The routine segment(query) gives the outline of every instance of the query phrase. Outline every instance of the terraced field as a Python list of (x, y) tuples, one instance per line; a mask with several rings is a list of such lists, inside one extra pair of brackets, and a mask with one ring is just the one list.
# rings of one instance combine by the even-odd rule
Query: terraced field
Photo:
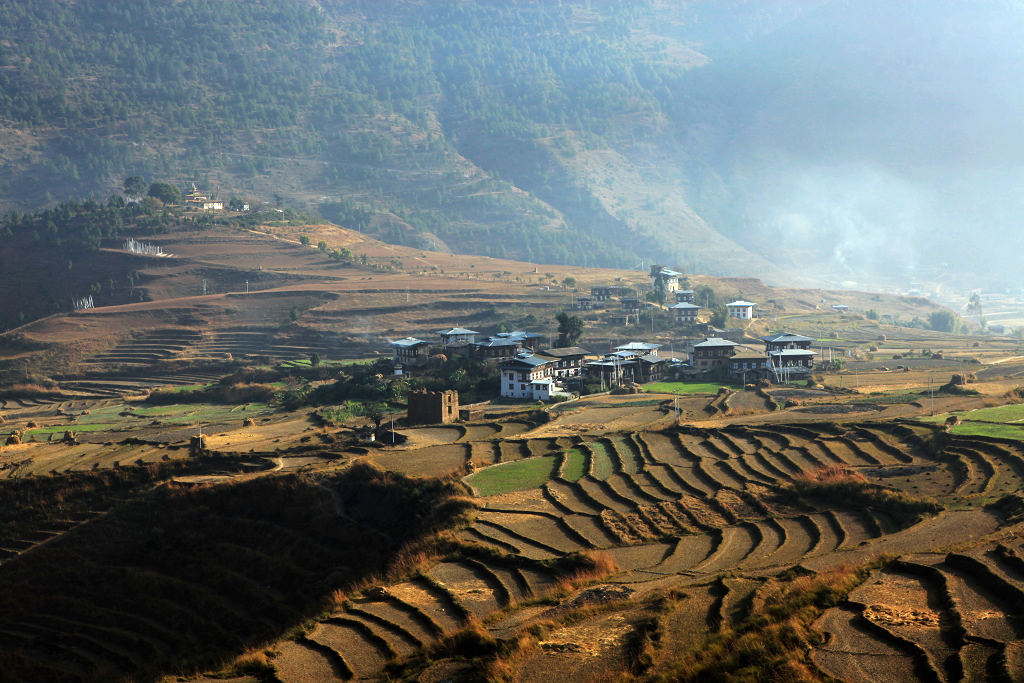
[[(867, 582), (850, 594), (848, 601), (825, 612), (816, 626), (827, 636), (824, 644), (813, 652), (814, 661), (824, 672), (846, 681), (875, 681), (882, 670), (902, 672), (905, 676), (935, 681), (977, 680), (1024, 681), (1024, 565), (1020, 542), (962, 552), (911, 554), (872, 574)], [(890, 663), (879, 664), (883, 657)]]
[[(478, 470), (466, 479), (480, 494), (472, 523), (454, 533), (465, 551), (426, 568), (409, 581), (358, 594), (297, 639), (281, 644), (270, 663), (282, 681), (309, 681), (312, 670), (343, 679), (380, 677), (385, 667), (415, 660), (441, 640), (482, 623), (489, 634), (509, 637), (531, 623), (548, 624), (540, 646), (520, 655), (514, 678), (521, 680), (583, 680), (598, 676), (604, 665), (619, 671), (655, 671), (711, 635), (740, 623), (765, 599), (761, 593), (795, 568), (810, 574), (882, 554), (900, 557), (876, 571), (846, 602), (825, 612), (816, 624), (824, 641), (812, 654), (821, 672), (849, 681), (893, 680), (886, 671), (929, 680), (1012, 680), (1023, 677), (1024, 551), (1019, 544), (957, 550), (954, 545), (998, 531), (1007, 521), (980, 507), (1024, 486), (1024, 448), (1010, 442), (960, 437), (923, 424), (877, 423), (847, 425), (811, 423), (798, 425), (729, 426), (718, 429), (679, 428), (589, 436), (461, 441), (478, 432), (471, 425), (453, 447)], [(895, 491), (943, 500), (948, 508), (937, 516), (909, 517), (882, 508), (793, 499), (789, 484), (836, 465)], [(543, 597), (561, 584), (557, 563), (580, 553), (607, 558), (617, 566), (613, 580), (594, 590), (614, 591), (624, 602), (600, 608), (596, 622), (559, 622), (560, 616), (589, 604), (584, 590), (574, 607), (545, 607)], [(662, 633), (660, 644), (637, 665), (636, 642), (651, 627)], [(674, 586), (666, 603), (665, 586)]]

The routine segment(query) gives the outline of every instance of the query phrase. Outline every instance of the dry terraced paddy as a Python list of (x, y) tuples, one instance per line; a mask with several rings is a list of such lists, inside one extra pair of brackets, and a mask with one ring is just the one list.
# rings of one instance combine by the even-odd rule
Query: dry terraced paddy
[[(472, 441), (420, 449), (452, 448), (454, 461), (471, 459), (479, 469), (465, 480), (479, 495), (473, 521), (454, 534), (466, 551), (426, 567), (408, 581), (356, 596), (270, 660), (281, 681), (308, 681), (308, 671), (332, 670), (339, 678), (376, 678), (389, 661), (399, 669), (423, 658), (423, 648), (467, 627), (507, 636), (532, 623), (543, 624), (541, 641), (518, 657), (513, 680), (590, 680), (605, 666), (625, 672), (656, 672), (712, 635), (743, 624), (797, 568), (811, 576), (849, 564), (861, 565), (883, 555), (899, 559), (881, 565), (846, 601), (822, 613), (814, 625), (823, 640), (809, 651), (818, 670), (845, 681), (888, 680), (885, 672), (935, 680), (959, 680), (960, 672), (994, 680), (1017, 680), (1021, 675), (1021, 607), (1024, 603), (1024, 553), (1019, 544), (960, 548), (969, 532), (979, 539), (1007, 525), (997, 514), (979, 508), (1024, 483), (1024, 448), (1011, 442), (960, 437), (925, 424), (876, 422), (863, 424), (735, 425), (717, 429), (682, 428), (573, 437)], [(839, 466), (893, 490), (943, 500), (948, 510), (919, 520), (883, 506), (843, 504), (842, 500), (800, 500), (787, 493), (789, 485), (824, 469)], [(597, 554), (614, 562), (618, 572), (603, 584), (553, 607), (534, 601), (560, 585), (556, 563), (576, 553)], [(597, 609), (591, 622), (559, 621), (575, 609)], [(662, 635), (638, 660), (637, 644), (651, 628)], [(590, 590), (620, 596), (587, 602)]]

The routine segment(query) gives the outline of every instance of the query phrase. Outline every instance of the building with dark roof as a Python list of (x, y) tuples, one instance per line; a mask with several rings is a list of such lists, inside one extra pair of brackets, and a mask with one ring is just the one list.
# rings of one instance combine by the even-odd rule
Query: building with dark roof
[(703, 341), (693, 345), (693, 350), (691, 354), (691, 365), (694, 371), (702, 373), (726, 372), (729, 367), (729, 359), (736, 354), (737, 343), (717, 337), (709, 337)]
[(429, 342), (412, 337), (407, 337), (402, 339), (389, 342), (393, 352), (393, 361), (396, 366), (419, 366), (425, 363), (429, 354), (430, 344)]
[(583, 363), (585, 358), (592, 355), (588, 350), (577, 346), (546, 349), (540, 350), (540, 355), (552, 358), (556, 360), (556, 364), (554, 370), (554, 376), (559, 377), (578, 377), (582, 375)]
[(679, 302), (669, 307), (669, 310), (677, 324), (690, 325), (696, 324), (698, 321), (697, 317), (700, 310), (700, 307), (692, 303), (686, 302)]
[(480, 333), (472, 330), (460, 327), (454, 327), (449, 329), (437, 331), (441, 338), (442, 345), (447, 346), (459, 343), (467, 343), (471, 344), (475, 341), (476, 337)]

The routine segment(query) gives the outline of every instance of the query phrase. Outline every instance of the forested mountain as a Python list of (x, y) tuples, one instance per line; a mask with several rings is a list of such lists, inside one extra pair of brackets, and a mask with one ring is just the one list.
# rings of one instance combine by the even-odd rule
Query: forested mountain
[(965, 228), (974, 241), (960, 267), (996, 277), (1014, 265), (996, 236), (1014, 228), (1019, 207), (1022, 90), (1020, 8), (1011, 2), (743, 2), (435, 0), (178, 0), (85, 0), (12, 0), (0, 4), (0, 209), (33, 209), (87, 194), (105, 200), (130, 174), (175, 182), (317, 212), (330, 219), (395, 242), (546, 262), (631, 266), (650, 259), (712, 274), (755, 274), (771, 280), (856, 280), (868, 285), (941, 278), (941, 265), (958, 255)]

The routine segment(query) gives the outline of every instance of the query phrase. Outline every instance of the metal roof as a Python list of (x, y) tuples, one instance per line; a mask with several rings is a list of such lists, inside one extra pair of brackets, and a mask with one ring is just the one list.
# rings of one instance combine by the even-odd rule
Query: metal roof
[(693, 348), (729, 347), (739, 346), (736, 343), (728, 340), (716, 337), (705, 338), (705, 341), (693, 345)]
[(764, 336), (759, 339), (767, 343), (790, 342), (811, 342), (815, 339), (808, 337), (791, 333), (776, 333), (776, 334)]
[(513, 358), (509, 359), (500, 364), (504, 366), (520, 365), (533, 368), (550, 363), (555, 362), (555, 359), (542, 357), (534, 355), (520, 355)]
[(407, 337), (405, 338), (390, 342), (390, 345), (400, 347), (406, 348), (421, 345), (429, 345), (429, 342), (411, 337)]
[(780, 356), (784, 357), (789, 356), (798, 356), (817, 355), (817, 353), (808, 349), (784, 349), (786, 350), (775, 351), (771, 351), (769, 355), (774, 356)]
[(672, 270), (668, 268), (663, 268), (655, 275), (659, 276), (672, 277), (677, 277), (683, 274), (682, 273)]
[(513, 331), (509, 332), (499, 332), (491, 338), (524, 339), (528, 339), (539, 338), (543, 335), (524, 331)]
[(480, 334), (479, 332), (460, 327), (457, 327), (446, 330), (441, 330), (437, 331), (437, 334), (444, 336), (473, 334), (472, 335)]
[(733, 302), (726, 304), (727, 307), (743, 307), (756, 306), (755, 303), (743, 300), (738, 300)]
[(659, 349), (663, 345), (643, 342), (632, 342), (625, 344), (614, 347), (618, 351), (628, 350), (641, 351), (646, 351)]
[(587, 350), (577, 346), (565, 347), (548, 349), (544, 349), (541, 353), (548, 356), (559, 358), (582, 355), (582, 356), (591, 355)]
[(680, 309), (684, 310), (695, 309), (700, 309), (700, 306), (691, 303), (685, 302), (680, 302), (668, 307), (671, 309)]

